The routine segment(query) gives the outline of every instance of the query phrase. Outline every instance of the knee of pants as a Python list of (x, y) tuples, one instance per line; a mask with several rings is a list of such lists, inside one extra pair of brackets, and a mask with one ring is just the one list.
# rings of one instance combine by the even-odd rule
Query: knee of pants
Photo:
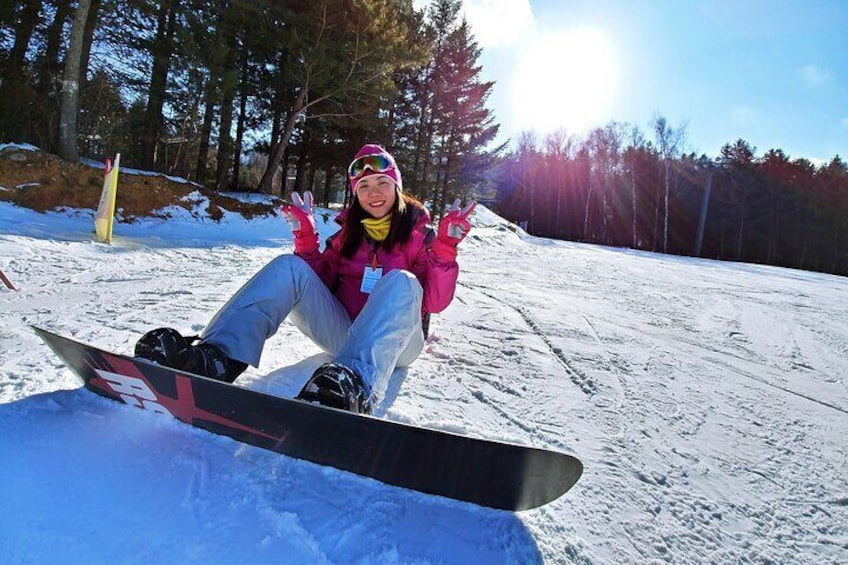
[(284, 254), (276, 257), (269, 262), (266, 266), (266, 268), (277, 270), (296, 271), (305, 267), (308, 268), (308, 264), (299, 256), (292, 254)]
[(405, 270), (393, 270), (381, 278), (375, 287), (375, 291), (379, 288), (390, 288), (394, 291), (408, 292), (413, 298), (423, 297), (423, 290), (420, 283), (414, 274)]
[(262, 269), (265, 273), (270, 274), (273, 278), (282, 277), (289, 277), (293, 280), (306, 273), (312, 273), (312, 269), (305, 260), (298, 256), (293, 254), (284, 254), (273, 259)]

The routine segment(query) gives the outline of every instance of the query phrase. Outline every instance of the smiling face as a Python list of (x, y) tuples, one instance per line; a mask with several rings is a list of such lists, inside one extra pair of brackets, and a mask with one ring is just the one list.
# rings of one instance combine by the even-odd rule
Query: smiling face
[(394, 182), (389, 176), (378, 174), (363, 177), (356, 185), (356, 196), (362, 208), (374, 218), (380, 219), (393, 211), (397, 197), (396, 187)]

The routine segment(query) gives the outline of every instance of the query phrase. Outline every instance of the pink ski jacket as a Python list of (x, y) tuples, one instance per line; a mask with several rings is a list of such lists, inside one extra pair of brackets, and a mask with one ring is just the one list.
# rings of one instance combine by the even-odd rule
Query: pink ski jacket
[[(315, 251), (297, 254), (306, 261), (343, 305), (353, 321), (363, 308), (369, 295), (360, 290), (366, 266), (374, 264), (383, 268), (383, 275), (400, 268), (414, 274), (423, 288), (422, 319), (428, 314), (441, 312), (450, 304), (454, 295), (459, 268), (455, 260), (445, 261), (435, 256), (429, 246), (435, 236), (427, 211), (418, 210), (415, 226), (407, 244), (398, 246), (388, 251), (364, 239), (358, 250), (350, 260), (340, 256), (341, 243), (336, 234), (328, 238), (324, 252)], [(342, 223), (347, 212), (343, 211), (337, 218), (337, 223)]]

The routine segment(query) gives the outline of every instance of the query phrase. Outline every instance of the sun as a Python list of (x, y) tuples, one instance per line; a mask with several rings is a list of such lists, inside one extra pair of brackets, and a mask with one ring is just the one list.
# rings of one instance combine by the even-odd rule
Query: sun
[(520, 129), (547, 132), (562, 128), (571, 133), (584, 132), (608, 120), (616, 88), (616, 59), (610, 42), (602, 32), (590, 29), (579, 29), (536, 36), (519, 57), (518, 69), (513, 82), (513, 106), (514, 118)]

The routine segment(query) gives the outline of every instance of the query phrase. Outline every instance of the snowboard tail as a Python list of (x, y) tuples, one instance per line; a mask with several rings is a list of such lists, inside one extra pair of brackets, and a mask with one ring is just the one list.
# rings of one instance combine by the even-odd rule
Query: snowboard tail
[(476, 438), (379, 419), (258, 392), (99, 349), (38, 328), (33, 329), (83, 382), (86, 388), (100, 395), (151, 411), (170, 415), (193, 426), (271, 451), (369, 477), (388, 484), (493, 508), (514, 511), (531, 509), (553, 501), (571, 488), (582, 474), (582, 462), (570, 455), (554, 451)]

